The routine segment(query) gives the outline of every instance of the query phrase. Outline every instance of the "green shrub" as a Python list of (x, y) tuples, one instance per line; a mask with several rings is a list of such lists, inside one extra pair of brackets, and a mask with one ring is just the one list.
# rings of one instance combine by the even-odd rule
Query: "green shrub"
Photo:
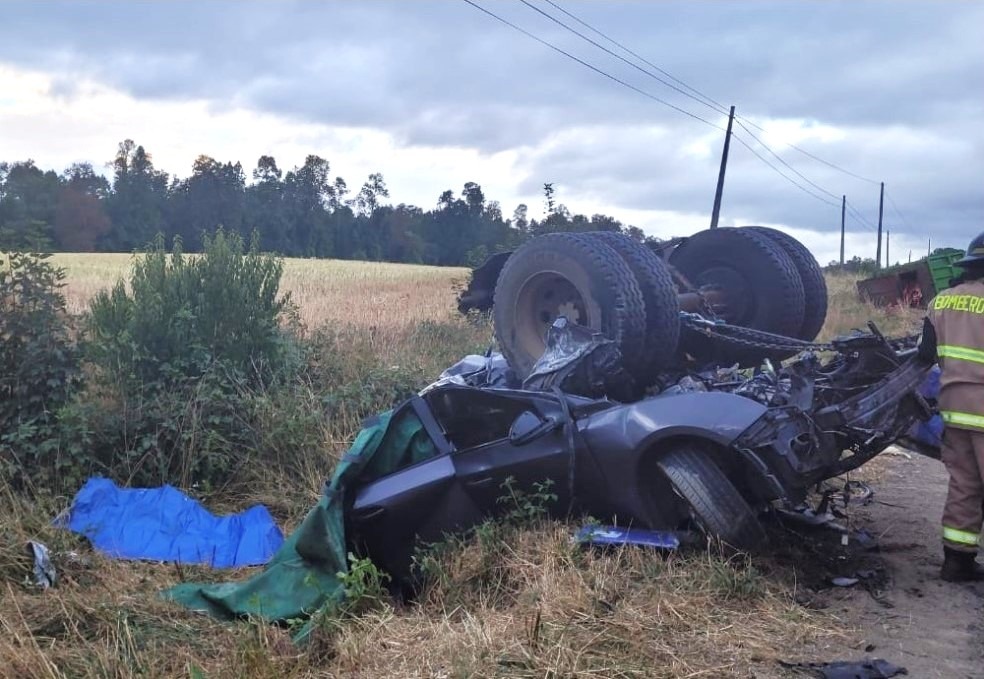
[[(178, 241), (169, 254), (160, 238), (151, 251), (136, 261), (127, 286), (122, 280), (112, 291), (101, 293), (93, 300), (87, 322), (86, 356), (91, 360), (105, 406), (92, 447), (97, 464), (107, 473), (130, 483), (199, 483), (206, 489), (225, 483), (256, 448), (253, 433), (254, 397), (292, 378), (300, 362), (300, 348), (283, 324), (294, 317), (288, 297), (278, 295), (283, 262), (258, 252), (255, 245), (246, 250), (240, 236), (219, 231), (212, 237), (205, 236), (202, 255), (185, 256)], [(94, 387), (89, 400), (98, 394)]]
[(28, 478), (52, 474), (58, 465), (59, 441), (57, 431), (57, 413), (69, 399), (79, 378), (79, 358), (69, 328), (62, 293), (64, 271), (47, 261), (49, 254), (11, 253), (5, 262), (0, 258), (0, 474), (19, 483)]
[(234, 371), (256, 383), (285, 367), (291, 350), (280, 323), (292, 310), (287, 296), (277, 297), (284, 264), (279, 260), (259, 253), (255, 244), (247, 251), (239, 234), (218, 231), (213, 237), (203, 236), (204, 250), (200, 256), (183, 255), (180, 240), (176, 240), (171, 254), (165, 250), (162, 237), (144, 257), (135, 261), (128, 288), (121, 280), (112, 291), (98, 294), (91, 304), (88, 327), (91, 337), (87, 353), (93, 362), (122, 385), (156, 388), (200, 377), (221, 364), (223, 370)]

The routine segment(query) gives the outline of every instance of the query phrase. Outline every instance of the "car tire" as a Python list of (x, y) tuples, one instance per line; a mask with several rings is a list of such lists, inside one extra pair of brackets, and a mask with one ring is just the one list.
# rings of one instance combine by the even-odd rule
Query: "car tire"
[[(801, 331), (805, 312), (805, 295), (802, 281), (794, 263), (781, 247), (765, 235), (749, 229), (722, 227), (696, 233), (676, 248), (670, 256), (670, 264), (697, 287), (718, 286), (724, 291), (726, 303), (723, 319), (729, 323), (788, 337), (794, 337)], [(689, 330), (680, 345), (690, 355), (702, 362), (734, 362), (747, 366), (756, 365), (766, 358), (783, 359), (790, 353), (731, 344)]]
[(751, 229), (766, 236), (783, 249), (793, 262), (800, 276), (804, 290), (804, 317), (800, 332), (795, 336), (805, 341), (813, 341), (819, 334), (825, 323), (828, 307), (828, 294), (825, 276), (819, 264), (810, 251), (795, 238), (779, 230), (767, 227), (754, 226), (742, 228)]
[(660, 469), (670, 482), (674, 491), (688, 506), (692, 518), (708, 536), (718, 537), (723, 543), (738, 550), (751, 551), (761, 547), (767, 539), (764, 529), (749, 505), (707, 452), (695, 447), (682, 447), (662, 454), (657, 463)]
[(644, 300), (646, 320), (646, 334), (643, 354), (644, 362), (643, 371), (640, 375), (640, 382), (645, 382), (644, 386), (649, 386), (659, 372), (673, 366), (677, 361), (676, 354), (680, 331), (679, 308), (677, 289), (667, 265), (650, 248), (622, 233), (598, 231), (585, 234), (608, 245), (616, 250), (630, 268), (638, 283)]
[(570, 321), (592, 328), (615, 342), (626, 368), (636, 370), (640, 369), (646, 329), (645, 307), (641, 290), (631, 270), (620, 255), (610, 246), (580, 234), (556, 233), (537, 237), (517, 249), (505, 263), (496, 283), (493, 310), (495, 333), (501, 351), (519, 378), (526, 378), (545, 349), (546, 331), (558, 315), (566, 315)]

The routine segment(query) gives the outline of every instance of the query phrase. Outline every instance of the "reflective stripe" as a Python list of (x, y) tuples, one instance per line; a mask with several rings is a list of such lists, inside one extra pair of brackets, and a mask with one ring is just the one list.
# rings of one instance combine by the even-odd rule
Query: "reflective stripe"
[(945, 423), (954, 425), (978, 428), (984, 430), (984, 416), (967, 413), (952, 411), (941, 411), (941, 415)]
[(943, 538), (948, 541), (953, 543), (973, 546), (977, 546), (980, 538), (979, 534), (943, 526)]
[(942, 357), (984, 364), (984, 351), (979, 350), (968, 347), (953, 345), (938, 345), (938, 355)]

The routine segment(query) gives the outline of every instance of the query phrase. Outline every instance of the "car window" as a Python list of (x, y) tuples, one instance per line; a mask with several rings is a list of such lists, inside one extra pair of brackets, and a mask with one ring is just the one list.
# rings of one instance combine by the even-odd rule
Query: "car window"
[(528, 401), (479, 390), (461, 389), (451, 389), (432, 392), (427, 396), (428, 404), (446, 436), (456, 450), (463, 450), (506, 438), (514, 421), (525, 411), (536, 411), (535, 406)]

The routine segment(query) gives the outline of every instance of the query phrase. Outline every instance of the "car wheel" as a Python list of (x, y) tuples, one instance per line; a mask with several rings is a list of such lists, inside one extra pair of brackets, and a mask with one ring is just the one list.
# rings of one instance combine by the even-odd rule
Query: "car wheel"
[(546, 347), (546, 332), (555, 319), (563, 314), (572, 322), (597, 330), (615, 342), (627, 367), (639, 367), (645, 341), (646, 317), (642, 293), (631, 270), (619, 254), (608, 245), (579, 234), (556, 233), (537, 237), (517, 249), (506, 262), (497, 281), (494, 298), (493, 315), (496, 337), (501, 351), (519, 378), (526, 378)]
[(828, 306), (828, 294), (825, 277), (819, 264), (810, 251), (795, 238), (779, 230), (767, 227), (754, 226), (742, 228), (750, 229), (765, 235), (775, 243), (790, 257), (800, 276), (804, 290), (804, 317), (800, 332), (795, 336), (806, 341), (813, 341), (818, 335), (825, 323)]
[(586, 235), (610, 246), (615, 249), (632, 271), (640, 288), (645, 305), (646, 331), (642, 371), (639, 375), (641, 386), (649, 386), (660, 371), (675, 364), (680, 328), (677, 289), (667, 265), (648, 247), (624, 234), (615, 232), (591, 232)]
[(725, 544), (740, 550), (753, 550), (761, 546), (767, 539), (763, 528), (749, 505), (707, 452), (695, 447), (685, 447), (669, 451), (661, 456), (657, 463), (660, 469), (670, 482), (674, 491), (687, 505), (691, 516), (706, 534), (721, 539)]
[[(696, 233), (675, 249), (670, 257), (670, 264), (677, 268), (692, 284), (703, 290), (716, 290), (719, 305), (718, 313), (727, 323), (794, 338), (801, 331), (805, 312), (805, 297), (802, 280), (793, 262), (781, 247), (763, 234), (749, 229), (723, 227)], [(680, 348), (701, 362), (736, 362), (746, 366), (755, 365), (766, 357), (781, 359), (791, 354), (722, 342), (693, 331), (685, 332)]]

